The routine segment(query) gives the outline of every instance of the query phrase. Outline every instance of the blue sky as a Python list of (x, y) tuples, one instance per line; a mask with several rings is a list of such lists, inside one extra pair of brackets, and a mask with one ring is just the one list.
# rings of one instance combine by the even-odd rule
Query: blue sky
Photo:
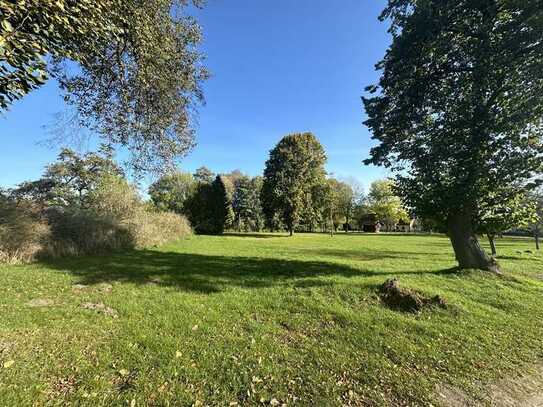
[[(365, 117), (360, 98), (365, 86), (375, 82), (378, 77), (373, 65), (382, 57), (389, 42), (386, 25), (377, 20), (385, 0), (373, 1), (347, 0), (338, 1), (320, 0), (209, 0), (207, 6), (195, 13), (203, 28), (205, 40), (202, 49), (207, 56), (206, 64), (213, 76), (204, 86), (207, 104), (200, 109), (196, 149), (181, 163), (182, 169), (190, 171), (204, 165), (216, 172), (226, 172), (237, 169), (252, 175), (261, 174), (268, 152), (285, 135), (293, 132), (312, 131), (320, 140), (328, 154), (327, 170), (340, 177), (353, 177), (367, 186), (372, 180), (387, 176), (385, 169), (363, 166), (361, 161), (367, 157), (372, 144), (369, 132), (362, 124)], [(0, 186), (11, 186), (25, 180), (39, 178), (46, 164), (54, 160), (59, 150), (39, 143), (49, 137), (43, 127), (54, 122), (54, 115), (64, 109), (56, 84), (50, 82), (17, 103), (0, 118), (0, 135), (3, 141), (0, 156)]]

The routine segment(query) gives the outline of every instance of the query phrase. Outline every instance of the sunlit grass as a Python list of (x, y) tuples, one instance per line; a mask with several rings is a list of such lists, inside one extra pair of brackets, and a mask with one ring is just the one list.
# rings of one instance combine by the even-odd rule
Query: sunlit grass
[[(500, 239), (497, 246), (506, 275), (498, 277), (475, 271), (458, 273), (451, 269), (456, 265), (447, 239), (441, 236), (355, 235), (339, 234), (332, 238), (326, 235), (254, 235), (211, 237), (198, 236), (157, 250), (139, 251), (102, 257), (68, 259), (28, 266), (0, 266), (0, 405), (60, 404), (94, 405), (169, 405), (211, 405), (281, 403), (320, 406), (353, 404), (426, 404), (432, 401), (436, 383), (449, 383), (474, 393), (478, 383), (512, 375), (541, 360), (543, 353), (543, 256), (533, 253), (533, 242), (522, 239)], [(446, 309), (428, 309), (419, 314), (405, 314), (383, 307), (376, 293), (377, 287), (388, 278), (399, 277), (401, 284), (429, 295), (441, 294), (450, 306)], [(80, 307), (82, 303), (103, 304), (118, 313), (118, 318)], [(45, 306), (30, 306), (40, 299)]]

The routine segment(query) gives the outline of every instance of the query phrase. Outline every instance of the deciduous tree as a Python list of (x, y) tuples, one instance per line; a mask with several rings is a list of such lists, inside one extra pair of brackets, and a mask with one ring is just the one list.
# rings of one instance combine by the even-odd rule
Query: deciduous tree
[(388, 230), (392, 230), (397, 225), (400, 220), (407, 221), (409, 220), (409, 216), (406, 210), (403, 206), (401, 200), (394, 192), (394, 183), (389, 180), (377, 180), (371, 184), (369, 192), (367, 197), (365, 206), (368, 211), (376, 214), (378, 219)]
[(396, 172), (398, 188), (409, 207), (415, 209), (417, 217), (432, 219), (446, 225), (460, 268), (474, 268), (499, 272), (499, 266), (480, 246), (476, 233), (482, 208), (492, 208), (508, 198), (513, 184), (529, 190), (535, 178), (541, 174), (543, 155), (541, 136), (543, 125), (543, 8), (540, 0), (427, 0), (390, 0), (380, 19), (391, 21), (392, 43), (384, 58), (376, 67), (383, 72), (378, 85), (367, 88), (371, 95), (363, 99), (368, 119), (366, 123), (379, 143), (372, 151), (366, 163), (384, 165)]
[(195, 193), (197, 183), (194, 178), (190, 173), (185, 173), (177, 171), (161, 177), (149, 187), (149, 195), (154, 205), (161, 210), (172, 211), (181, 214), (185, 214), (185, 202)]
[(11, 192), (16, 199), (26, 199), (46, 205), (76, 205), (80, 207), (86, 207), (88, 194), (96, 187), (102, 177), (109, 175), (123, 176), (123, 172), (113, 159), (113, 151), (106, 146), (102, 146), (98, 152), (92, 152), (81, 155), (71, 149), (63, 149), (59, 155), (57, 161), (47, 167), (43, 177), (36, 181), (24, 182)]
[[(60, 84), (66, 101), (76, 112), (74, 122), (100, 135), (108, 144), (125, 147), (132, 152), (132, 165), (139, 170), (162, 170), (187, 153), (193, 145), (193, 116), (197, 105), (203, 101), (200, 84), (208, 75), (201, 63), (202, 58), (197, 48), (201, 38), (200, 29), (194, 20), (182, 12), (189, 0), (20, 0), (0, 2), (0, 61), (0, 109), (6, 109), (9, 104), (45, 82), (48, 76), (53, 76)], [(195, 0), (195, 4), (200, 5), (203, 1)], [(50, 64), (45, 63), (45, 58), (49, 58)]]
[(487, 209), (480, 207), (481, 213), (478, 217), (480, 222), (477, 228), (478, 232), (486, 235), (490, 244), (492, 256), (497, 256), (497, 251), (495, 241), (495, 237), (513, 228), (525, 228), (536, 221), (536, 203), (529, 200), (523, 190), (511, 191), (507, 200), (503, 200)]
[(196, 181), (200, 182), (201, 183), (212, 183), (215, 177), (215, 174), (205, 166), (201, 166), (203, 167), (198, 168), (193, 175)]
[(310, 133), (299, 133), (286, 136), (270, 152), (270, 156), (266, 163), (261, 198), (265, 215), (270, 225), (276, 214), (281, 217), (291, 236), (305, 213), (318, 211), (315, 201), (316, 188), (325, 183), (325, 174), (324, 165), (326, 157), (323, 147), (314, 135)]

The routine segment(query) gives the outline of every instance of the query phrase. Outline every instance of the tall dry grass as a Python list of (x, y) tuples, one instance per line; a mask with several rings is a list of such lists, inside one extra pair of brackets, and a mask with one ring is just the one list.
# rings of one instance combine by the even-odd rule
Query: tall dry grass
[(49, 242), (51, 233), (48, 224), (41, 220), (31, 206), (27, 205), (17, 205), (16, 203), (5, 200), (0, 200), (0, 262), (10, 264), (28, 262), (34, 261), (40, 253), (45, 245)]
[(96, 190), (90, 196), (90, 206), (86, 208), (72, 207), (51, 207), (39, 214), (31, 210), (32, 205), (22, 205), (6, 200), (0, 201), (0, 262), (15, 263), (31, 262), (40, 257), (57, 257), (102, 254), (127, 249), (157, 246), (189, 236), (193, 232), (186, 218), (177, 214), (168, 212), (157, 212), (146, 206), (137, 193), (136, 189), (121, 178), (111, 176), (103, 179)]

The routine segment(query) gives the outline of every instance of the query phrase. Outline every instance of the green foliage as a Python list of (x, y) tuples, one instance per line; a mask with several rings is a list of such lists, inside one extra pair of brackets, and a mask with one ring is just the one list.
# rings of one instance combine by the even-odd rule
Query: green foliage
[(47, 79), (49, 74), (44, 57), (49, 55), (55, 58), (67, 58), (80, 63), (98, 52), (107, 42), (120, 37), (122, 28), (120, 21), (113, 11), (122, 3), (114, 0), (83, 0), (75, 2), (67, 0), (23, 0), (11, 1), (7, 0), (0, 2), (0, 60), (4, 62), (0, 65), (0, 109), (6, 109), (13, 101), (22, 97), (32, 90), (42, 85)]
[(123, 175), (122, 171), (113, 160), (113, 151), (103, 145), (98, 153), (92, 152), (82, 155), (66, 148), (62, 150), (56, 162), (48, 166), (42, 178), (36, 181), (24, 182), (11, 192), (16, 199), (25, 199), (38, 204), (42, 207), (56, 205), (65, 206), (69, 205), (88, 206), (88, 196), (96, 187), (102, 177), (110, 175)]
[(349, 223), (353, 215), (355, 204), (355, 197), (353, 189), (349, 184), (333, 178), (330, 178), (326, 180), (324, 205), (323, 210), (323, 217), (327, 223), (332, 223), (335, 231), (336, 230), (343, 225)]
[(258, 177), (250, 178), (246, 176), (242, 176), (235, 182), (235, 189), (232, 200), (232, 207), (235, 217), (235, 225), (239, 231), (261, 231), (264, 227), (264, 218), (260, 198), (262, 186), (262, 177)]
[(527, 205), (531, 206), (534, 210), (534, 215), (531, 221), (528, 225), (536, 239), (536, 246), (538, 250), (540, 248), (539, 239), (543, 231), (543, 187), (529, 194), (527, 198), (528, 202)]
[[(124, 146), (132, 152), (132, 165), (138, 170), (158, 170), (171, 165), (178, 158), (186, 154), (193, 146), (192, 116), (196, 105), (203, 101), (201, 82), (209, 76), (201, 64), (201, 55), (196, 48), (201, 40), (200, 28), (192, 18), (183, 15), (182, 10), (187, 4), (187, 0), (84, 0), (75, 2), (67, 0), (21, 0), (0, 2), (0, 59), (6, 62), (0, 66), (0, 108), (5, 109), (9, 104), (45, 82), (47, 76), (52, 75), (59, 81), (66, 101), (76, 112), (75, 123), (90, 129), (113, 145)], [(76, 62), (79, 69), (69, 69), (66, 60)], [(52, 62), (49, 68), (42, 59), (50, 55)], [(193, 4), (201, 5), (203, 1), (195, 0)]]
[(191, 233), (190, 227), (185, 217), (169, 212), (155, 212), (146, 207), (139, 196), (136, 189), (120, 176), (109, 175), (102, 178), (90, 195), (88, 208), (82, 209), (77, 206), (50, 210), (47, 215), (52, 232), (52, 242), (44, 251), (47, 256), (57, 257), (62, 256), (104, 253), (124, 249), (149, 247), (163, 244), (169, 241), (181, 239)]
[(195, 180), (198, 182), (203, 183), (212, 183), (215, 177), (215, 174), (210, 170), (204, 166), (203, 166), (199, 168), (198, 168), (193, 175)]
[(197, 182), (190, 173), (175, 172), (161, 177), (149, 187), (149, 193), (151, 200), (156, 207), (160, 210), (172, 211), (181, 214), (186, 214), (185, 202), (196, 192)]
[(317, 204), (318, 198), (318, 188), (324, 184), (325, 180), (324, 165), (326, 158), (323, 148), (314, 135), (310, 133), (301, 133), (285, 136), (270, 153), (270, 156), (266, 163), (261, 197), (263, 210), (269, 225), (277, 214), (291, 233), (299, 225), (301, 220), (310, 225), (317, 221), (320, 212)]
[(479, 216), (480, 222), (479, 227), (479, 232), (492, 236), (500, 234), (514, 228), (522, 229), (535, 222), (537, 218), (537, 214), (536, 210), (537, 204), (530, 201), (523, 190), (519, 190), (516, 194), (512, 194), (507, 201), (502, 201), (490, 207)]
[(222, 234), (226, 228), (232, 227), (234, 220), (234, 213), (232, 207), (232, 203), (233, 185), (227, 177), (219, 175), (215, 179), (211, 184), (207, 183), (199, 183), (193, 196), (189, 198), (186, 204), (189, 219), (195, 231), (201, 234)]
[(389, 180), (378, 180), (372, 183), (368, 194), (365, 206), (368, 212), (376, 214), (379, 221), (389, 230), (393, 230), (399, 221), (409, 221), (409, 215), (403, 206), (401, 200), (394, 192), (395, 184)]
[[(44, 199), (37, 188), (30, 192), (19, 189), (8, 196), (0, 194), (0, 262), (27, 262), (35, 260), (37, 256), (50, 257), (104, 253), (124, 249), (154, 246), (182, 238), (191, 234), (191, 228), (185, 217), (169, 212), (155, 212), (144, 203), (139, 196), (135, 187), (131, 185), (120, 175), (112, 171), (97, 172), (91, 177), (83, 176), (89, 174), (85, 165), (74, 167), (79, 170), (73, 172), (75, 179), (62, 170), (73, 166), (52, 165), (59, 179), (70, 181), (54, 182), (55, 189), (46, 190), (48, 199)], [(68, 192), (75, 190), (74, 184), (83, 189), (85, 194), (73, 194)], [(24, 184), (27, 185), (39, 185), (52, 178), (43, 178), (42, 180)], [(70, 154), (70, 163), (81, 163), (80, 158)], [(104, 163), (91, 155), (93, 162)], [(84, 205), (79, 203), (84, 196)], [(91, 180), (85, 183), (81, 180)]]
[(414, 209), (417, 217), (429, 219), (448, 225), (460, 265), (485, 268), (489, 261), (479, 249), (474, 232), (483, 215), (511, 198), (512, 186), (530, 189), (533, 181), (543, 171), (543, 151), (541, 118), (543, 114), (543, 9), (539, 0), (481, 0), (452, 0), (440, 1), (391, 0), (381, 18), (391, 20), (392, 44), (377, 67), (383, 72), (378, 85), (367, 88), (371, 95), (363, 99), (368, 119), (365, 123), (379, 142), (365, 163), (385, 165), (397, 173), (397, 186), (408, 206)]

